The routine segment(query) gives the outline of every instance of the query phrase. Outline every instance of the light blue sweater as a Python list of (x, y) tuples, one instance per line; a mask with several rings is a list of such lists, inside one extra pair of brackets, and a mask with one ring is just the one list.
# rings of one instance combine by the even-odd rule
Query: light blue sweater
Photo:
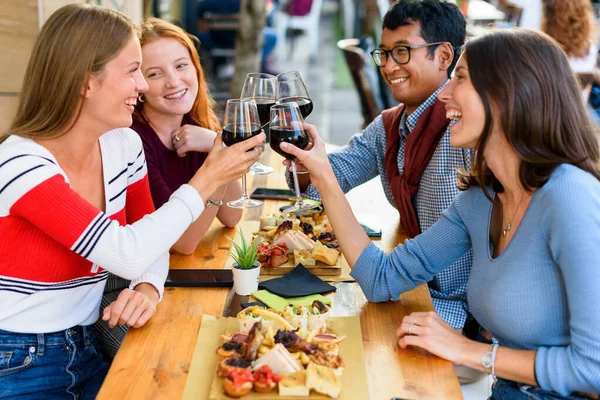
[(475, 254), (468, 286), (468, 303), (475, 318), (498, 339), (501, 345), (517, 349), (537, 350), (535, 362), (535, 375), (541, 388), (567, 395), (574, 391), (600, 393), (600, 182), (591, 175), (574, 166), (563, 164), (554, 171), (545, 185), (535, 191), (527, 210), (509, 245), (499, 257), (492, 259), (493, 247), (490, 241), (489, 229), (492, 205), (480, 188), (473, 188), (458, 195), (439, 221), (421, 235), (400, 245), (387, 255), (371, 243), (362, 253), (351, 274), (358, 281), (369, 301), (385, 301), (399, 298), (400, 294), (428, 281), (437, 273), (450, 265), (472, 247)]

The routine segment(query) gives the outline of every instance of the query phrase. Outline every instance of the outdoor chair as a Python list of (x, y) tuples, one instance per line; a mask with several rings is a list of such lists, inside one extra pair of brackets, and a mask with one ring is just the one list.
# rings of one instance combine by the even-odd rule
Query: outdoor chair
[[(279, 54), (282, 59), (286, 57), (284, 51), (288, 37), (288, 30), (299, 30), (307, 33), (309, 44), (309, 53), (311, 61), (316, 61), (318, 53), (319, 27), (320, 16), (323, 3), (323, 0), (313, 0), (310, 10), (305, 16), (293, 16), (284, 11), (279, 10), (276, 16), (277, 44)], [(294, 47), (294, 37), (289, 37), (290, 49), (293, 55)]]
[(360, 99), (362, 116), (363, 116), (363, 128), (370, 124), (380, 112), (380, 108), (377, 104), (376, 97), (374, 93), (376, 82), (371, 83), (369, 80), (367, 69), (373, 69), (369, 60), (369, 55), (359, 47), (360, 40), (355, 38), (344, 39), (337, 42), (337, 46), (341, 49), (352, 76), (354, 83)]

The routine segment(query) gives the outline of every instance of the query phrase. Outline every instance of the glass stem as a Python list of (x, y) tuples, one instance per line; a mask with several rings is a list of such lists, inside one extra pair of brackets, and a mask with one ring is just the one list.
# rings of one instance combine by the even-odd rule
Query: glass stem
[(291, 165), (294, 184), (295, 188), (297, 205), (298, 204), (303, 204), (303, 199), (300, 191), (299, 184), (297, 176), (297, 170), (296, 165), (294, 160), (289, 160), (291, 161)]
[(246, 184), (246, 174), (245, 174), (243, 175), (242, 176), (242, 193), (241, 197), (244, 201), (245, 200), (247, 199)]

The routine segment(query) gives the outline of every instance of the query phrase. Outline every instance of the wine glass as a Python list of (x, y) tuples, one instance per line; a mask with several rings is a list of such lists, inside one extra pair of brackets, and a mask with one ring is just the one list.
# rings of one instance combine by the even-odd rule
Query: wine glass
[[(261, 133), (261, 129), (256, 102), (252, 99), (229, 99), (226, 104), (224, 120), (224, 126), (222, 132), (222, 141), (226, 146), (230, 146), (250, 138)], [(246, 176), (242, 175), (242, 194), (240, 199), (228, 202), (227, 205), (233, 208), (250, 208), (257, 207), (263, 204), (262, 202), (248, 198), (246, 188)]]
[[(242, 90), (241, 99), (253, 99), (256, 101), (261, 127), (268, 125), (270, 116), (269, 111), (271, 106), (275, 104), (277, 96), (276, 95), (277, 77), (273, 75), (262, 73), (249, 73), (246, 77)], [(258, 161), (250, 168), (250, 173), (255, 175), (268, 174), (274, 171), (272, 167), (264, 165)]]
[(273, 150), (290, 161), (296, 193), (296, 203), (282, 211), (287, 212), (292, 212), (306, 210), (316, 208), (316, 205), (304, 203), (300, 190), (297, 176), (297, 172), (295, 160), (296, 157), (282, 150), (280, 144), (283, 142), (291, 143), (301, 149), (305, 149), (309, 142), (309, 138), (307, 133), (304, 128), (304, 121), (298, 104), (291, 102), (281, 104), (277, 104), (271, 108), (270, 132), (271, 136), (270, 145)]
[(297, 103), (303, 118), (307, 118), (311, 113), (313, 109), (313, 103), (299, 72), (295, 71), (291, 71), (277, 75), (277, 83), (278, 103), (283, 104), (293, 102)]

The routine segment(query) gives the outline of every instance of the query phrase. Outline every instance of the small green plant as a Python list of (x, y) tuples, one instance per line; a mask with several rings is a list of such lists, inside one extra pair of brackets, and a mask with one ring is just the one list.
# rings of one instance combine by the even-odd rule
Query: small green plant
[(234, 251), (227, 251), (237, 264), (239, 269), (250, 269), (255, 268), (255, 264), (259, 257), (257, 250), (261, 238), (256, 237), (252, 242), (248, 244), (240, 227), (239, 234), (241, 238), (241, 245), (237, 244), (232, 238), (227, 235), (223, 235), (231, 242)]

